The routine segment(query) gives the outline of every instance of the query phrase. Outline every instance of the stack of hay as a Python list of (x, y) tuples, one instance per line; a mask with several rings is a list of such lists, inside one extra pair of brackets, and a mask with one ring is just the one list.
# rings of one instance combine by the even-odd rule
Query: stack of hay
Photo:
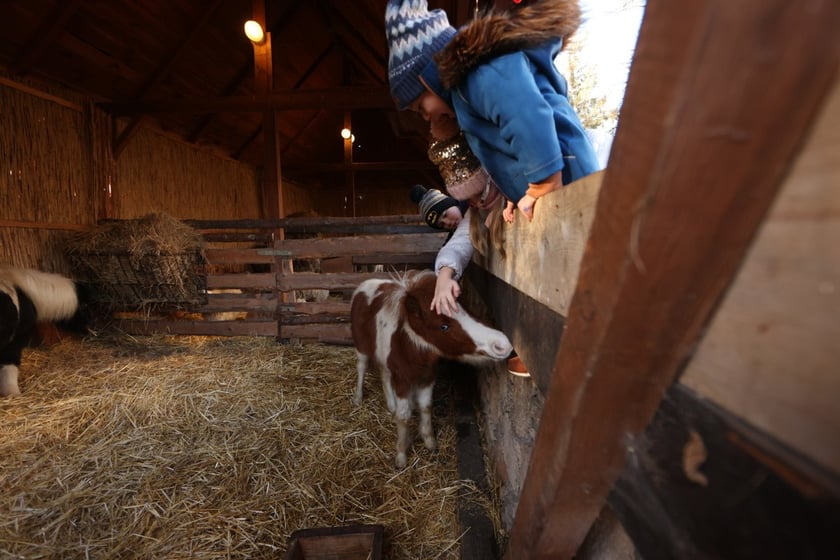
[(180, 307), (206, 304), (207, 300), (205, 262), (201, 235), (191, 227), (166, 214), (156, 213), (138, 219), (107, 222), (86, 233), (74, 235), (67, 243), (66, 250), (77, 279), (93, 284), (96, 300), (115, 309), (136, 309), (171, 305)]

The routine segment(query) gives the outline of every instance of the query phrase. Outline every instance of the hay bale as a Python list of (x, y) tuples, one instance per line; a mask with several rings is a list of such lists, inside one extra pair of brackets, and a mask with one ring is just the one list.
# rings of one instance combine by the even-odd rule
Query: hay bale
[(66, 243), (65, 249), (75, 277), (96, 286), (95, 294), (99, 302), (114, 308), (146, 308), (168, 304), (193, 306), (207, 303), (205, 260), (201, 235), (191, 227), (164, 213), (154, 213), (138, 219), (107, 222), (90, 231), (73, 235)]

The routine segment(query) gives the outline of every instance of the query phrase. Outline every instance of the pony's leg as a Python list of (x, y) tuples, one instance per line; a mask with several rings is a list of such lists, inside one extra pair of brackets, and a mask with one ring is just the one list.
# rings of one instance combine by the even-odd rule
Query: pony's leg
[(410, 398), (404, 398), (396, 397), (396, 406), (395, 417), (397, 428), (397, 444), (396, 465), (399, 469), (405, 467), (407, 463), (407, 452), (409, 444), (409, 423), (412, 411)]
[(11, 364), (0, 366), (0, 396), (6, 397), (17, 396), (21, 394), (18, 384), (19, 368), (15, 365)]
[(431, 409), (434, 383), (426, 387), (416, 388), (416, 397), (420, 415), (420, 424), (419, 429), (425, 445), (428, 450), (435, 450), (436, 446), (436, 442), (432, 425), (432, 416)]
[(361, 406), (363, 395), (363, 385), (365, 376), (368, 366), (369, 360), (368, 356), (357, 351), (357, 382), (355, 395), (353, 403), (357, 406)]
[(392, 375), (390, 371), (387, 367), (381, 367), (381, 375), (383, 387), (383, 391), (386, 401), (387, 408), (390, 412), (395, 413), (397, 409), (397, 398), (391, 381)]

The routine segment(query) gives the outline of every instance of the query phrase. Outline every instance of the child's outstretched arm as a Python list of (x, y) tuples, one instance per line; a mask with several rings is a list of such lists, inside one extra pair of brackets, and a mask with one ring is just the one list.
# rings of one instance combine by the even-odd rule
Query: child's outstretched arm
[(431, 305), (431, 309), (435, 310), (438, 314), (442, 313), (449, 316), (458, 311), (458, 304), (456, 300), (460, 296), (461, 290), (458, 283), (454, 278), (455, 271), (452, 268), (444, 266), (438, 271), (435, 292)]

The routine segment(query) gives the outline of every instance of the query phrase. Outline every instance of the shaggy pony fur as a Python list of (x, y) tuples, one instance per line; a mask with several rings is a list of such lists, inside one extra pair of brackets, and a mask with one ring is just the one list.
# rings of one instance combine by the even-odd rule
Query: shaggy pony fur
[(62, 275), (29, 269), (0, 266), (0, 396), (19, 396), (18, 378), (22, 351), (31, 341), (38, 323), (54, 322), (66, 330), (81, 333), (86, 331), (89, 320), (87, 308), (83, 303), (86, 291), (83, 286)]

